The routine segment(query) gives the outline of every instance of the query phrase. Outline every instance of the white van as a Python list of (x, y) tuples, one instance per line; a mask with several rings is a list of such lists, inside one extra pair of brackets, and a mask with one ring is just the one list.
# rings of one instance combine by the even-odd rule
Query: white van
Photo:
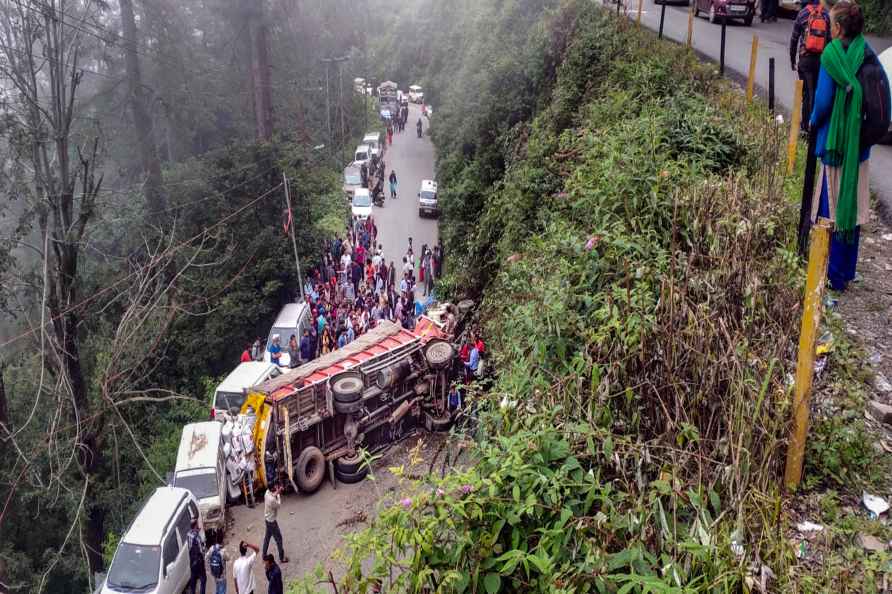
[(279, 363), (280, 367), (287, 368), (299, 365), (299, 361), (292, 363), (288, 352), (288, 344), (292, 333), (299, 343), (305, 329), (309, 330), (312, 323), (310, 309), (308, 303), (291, 303), (285, 305), (278, 315), (268, 337), (267, 348), (264, 352), (264, 362), (271, 362), (270, 353), (268, 349), (272, 344), (274, 336), (279, 335), (280, 345), (282, 349)]
[(120, 540), (100, 593), (108, 594), (139, 592), (143, 594), (180, 594), (187, 585), (190, 575), (189, 550), (187, 536), (193, 519), (200, 519), (197, 502), (194, 496), (186, 489), (167, 486), (159, 488), (152, 494)]
[(189, 490), (197, 500), (199, 510), (205, 530), (221, 536), (225, 530), (226, 491), (227, 481), (225, 460), (223, 450), (222, 424), (214, 421), (209, 421), (184, 425), (177, 456), (173, 479), (173, 486)]
[(356, 147), (353, 161), (359, 163), (368, 162), (371, 158), (371, 148), (367, 145), (363, 144)]
[(418, 194), (419, 202), (419, 216), (422, 217), (426, 214), (431, 214), (435, 216), (439, 215), (438, 195), (437, 184), (434, 180), (422, 180), (420, 190)]
[(249, 388), (281, 375), (281, 369), (272, 363), (264, 361), (252, 361), (241, 363), (221, 382), (215, 390), (211, 413), (211, 419), (223, 421), (224, 413), (236, 415), (240, 412)]
[(418, 85), (410, 85), (409, 90), (408, 97), (411, 102), (421, 104), (424, 100), (424, 93), (422, 87)]
[(370, 132), (363, 137), (362, 144), (369, 147), (370, 151), (370, 155), (380, 156), (383, 152), (382, 150), (384, 146), (382, 142), (381, 134), (376, 132)]

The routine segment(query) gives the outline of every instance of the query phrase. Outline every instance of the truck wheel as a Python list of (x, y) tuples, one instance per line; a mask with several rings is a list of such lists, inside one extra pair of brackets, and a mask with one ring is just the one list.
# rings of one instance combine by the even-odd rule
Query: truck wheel
[(353, 484), (361, 482), (368, 475), (369, 471), (367, 466), (364, 465), (354, 472), (346, 472), (339, 470), (337, 466), (335, 468), (335, 475), (338, 481), (345, 484)]
[(339, 414), (352, 414), (357, 412), (361, 409), (362, 405), (361, 400), (356, 400), (352, 402), (342, 402), (336, 399), (333, 401), (335, 412)]
[(326, 467), (325, 458), (321, 450), (313, 445), (304, 449), (301, 453), (295, 465), (295, 477), (297, 484), (301, 491), (308, 493), (313, 493), (320, 487), (325, 475)]
[(367, 467), (366, 463), (362, 456), (357, 452), (355, 455), (349, 456), (350, 455), (344, 456), (335, 460), (335, 468), (337, 472), (345, 473), (347, 474), (356, 473)]
[(451, 362), (454, 357), (455, 353), (453, 346), (445, 340), (433, 339), (425, 346), (424, 352), (424, 356), (431, 368), (436, 369), (440, 369), (447, 366)]
[(360, 373), (353, 371), (346, 371), (333, 376), (329, 381), (335, 402), (348, 403), (352, 403), (361, 400), (364, 383)]
[(451, 428), (453, 421), (451, 414), (447, 414), (441, 417), (437, 417), (430, 413), (426, 413), (426, 425), (429, 431), (434, 432), (447, 432)]

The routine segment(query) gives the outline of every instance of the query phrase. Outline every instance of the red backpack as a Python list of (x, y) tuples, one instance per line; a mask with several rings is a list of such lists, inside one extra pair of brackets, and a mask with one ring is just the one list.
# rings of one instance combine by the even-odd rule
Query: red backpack
[(829, 20), (823, 8), (819, 5), (809, 5), (806, 7), (809, 13), (804, 35), (804, 48), (807, 53), (817, 54), (821, 54), (825, 48), (830, 37), (829, 30)]

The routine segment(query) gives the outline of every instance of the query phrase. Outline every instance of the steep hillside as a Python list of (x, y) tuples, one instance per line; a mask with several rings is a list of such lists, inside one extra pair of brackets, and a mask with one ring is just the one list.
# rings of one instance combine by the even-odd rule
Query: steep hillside
[[(487, 343), (487, 363), (496, 373), (467, 392), (468, 419), (454, 430), (462, 439), (442, 464), (464, 455), (442, 479), (427, 476), (432, 467), (405, 469), (407, 493), (353, 540), (346, 591), (358, 591), (378, 580), (394, 592), (622, 592), (741, 591), (767, 586), (773, 591), (878, 591), (878, 569), (887, 557), (868, 557), (851, 542), (860, 530), (889, 540), (888, 529), (859, 515), (839, 522), (839, 503), (883, 482), (883, 466), (862, 421), (863, 383), (852, 347), (831, 322), (839, 353), (817, 387), (823, 404), (814, 420), (803, 496), (791, 499), (781, 491), (803, 274), (795, 246), (798, 178), (784, 178), (786, 126), (744, 97), (685, 49), (663, 43), (587, 1), (541, 2), (536, 20), (517, 2), (484, 2), (467, 9), (491, 18), (459, 26), (447, 60), (463, 65), (440, 77), (428, 71), (428, 85), (441, 84), (434, 123), (449, 273), (439, 289), (455, 297), (469, 295), (482, 301), (476, 323)], [(789, 525), (801, 514), (804, 519), (831, 523), (822, 544), (809, 543)]]

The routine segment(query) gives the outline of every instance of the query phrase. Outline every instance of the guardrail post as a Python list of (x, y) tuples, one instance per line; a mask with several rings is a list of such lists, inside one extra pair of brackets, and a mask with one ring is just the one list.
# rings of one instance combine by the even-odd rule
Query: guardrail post
[(720, 54), (720, 75), (724, 76), (725, 69), (726, 41), (727, 19), (723, 19), (721, 25), (721, 31)]
[(788, 446), (784, 482), (787, 489), (795, 489), (801, 482), (805, 447), (809, 420), (809, 404), (814, 374), (814, 363), (817, 332), (820, 325), (822, 305), (829, 253), (830, 222), (822, 217), (812, 228), (810, 241), (807, 276), (794, 390), (793, 415), (793, 425)]
[(638, 0), (638, 4), (636, 21), (636, 25), (638, 29), (640, 29), (641, 23), (643, 4), (643, 0)]
[(693, 31), (694, 17), (694, 7), (696, 0), (691, 3), (691, 8), (689, 11), (688, 25), (687, 40), (687, 47), (691, 48), (692, 46)]
[(754, 35), (753, 38), (751, 52), (751, 58), (746, 90), (746, 96), (747, 102), (752, 102), (754, 94), (754, 88), (758, 53), (759, 41), (758, 36)]
[(795, 167), (798, 138), (801, 121), (802, 95), (803, 91), (803, 80), (797, 80), (795, 84), (794, 96), (792, 108), (792, 116), (790, 124), (790, 131), (788, 147), (787, 176), (792, 175)]
[(769, 69), (768, 92), (768, 105), (770, 113), (773, 115), (775, 110), (775, 58), (771, 57), (769, 60)]
[(658, 34), (659, 40), (663, 38), (664, 25), (665, 21), (666, 6), (665, 0), (661, 6), (661, 13), (659, 29), (659, 36)]

